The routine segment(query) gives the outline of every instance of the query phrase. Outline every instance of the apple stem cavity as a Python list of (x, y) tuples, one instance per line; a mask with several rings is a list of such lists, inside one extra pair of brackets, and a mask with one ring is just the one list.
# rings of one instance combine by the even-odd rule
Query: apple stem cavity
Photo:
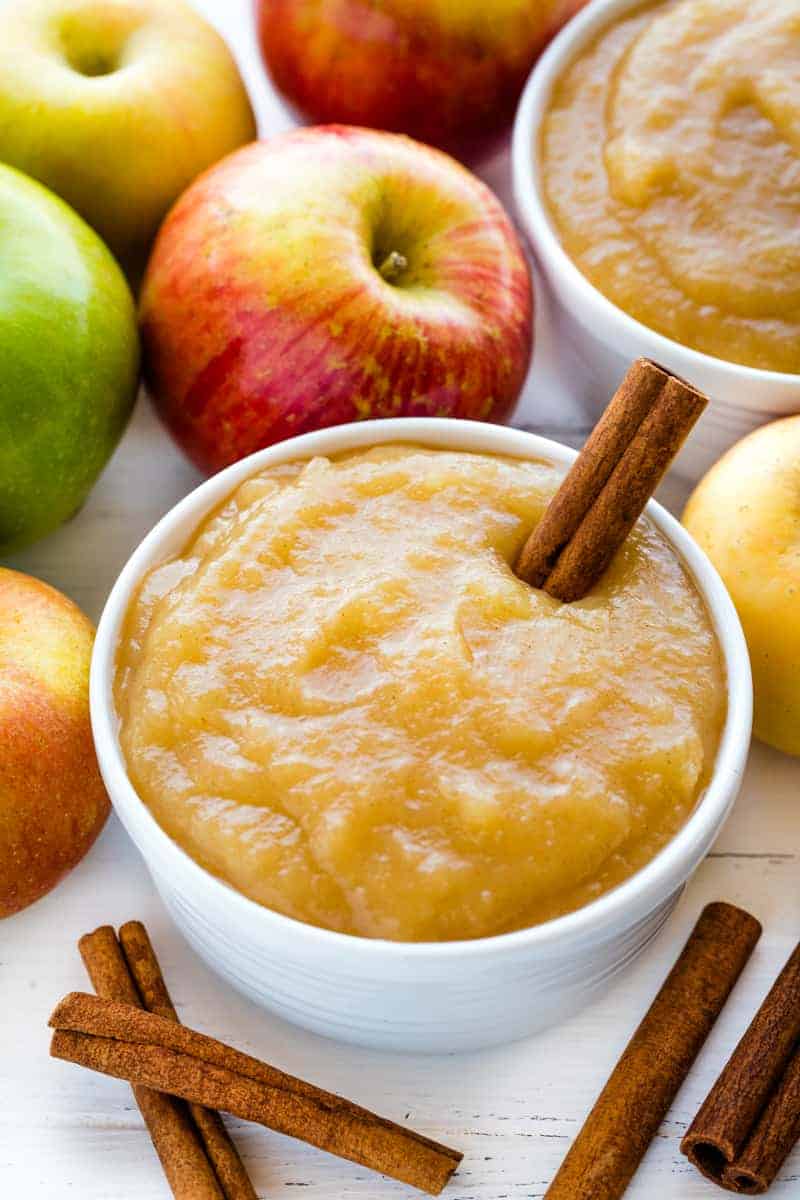
[(406, 257), (397, 251), (391, 251), (384, 259), (378, 268), (378, 272), (386, 282), (392, 283), (396, 281), (399, 277), (408, 267), (408, 261)]

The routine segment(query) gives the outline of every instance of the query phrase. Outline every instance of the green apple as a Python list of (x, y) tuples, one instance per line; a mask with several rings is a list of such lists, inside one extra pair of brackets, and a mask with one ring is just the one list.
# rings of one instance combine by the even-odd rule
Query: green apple
[(68, 202), (96, 229), (132, 275), (143, 266), (148, 245), (169, 206), (200, 171), (256, 135), (252, 111), (235, 63), (223, 39), (184, 0), (14, 0), (0, 4), (0, 159), (37, 178)]
[(0, 554), (33, 540), (55, 528), (79, 508), (119, 439), (133, 405), (138, 377), (138, 341), (133, 300), (122, 272), (104, 243), (68, 206), (44, 187), (12, 168), (0, 165)]

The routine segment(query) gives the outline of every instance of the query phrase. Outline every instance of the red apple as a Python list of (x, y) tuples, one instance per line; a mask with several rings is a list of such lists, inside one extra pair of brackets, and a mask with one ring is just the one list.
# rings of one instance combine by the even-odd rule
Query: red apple
[(587, 0), (380, 0), (258, 0), (258, 24), (263, 57), (276, 85), (299, 112), (318, 122), (343, 122), (402, 132), (454, 151), (475, 150), (509, 124), (524, 82), (539, 54), (566, 20), (585, 4)]
[(89, 717), (89, 667), (94, 634), (90, 622), (70, 600), (44, 583), (0, 566), (0, 918), (10, 916), (45, 894), (86, 854), (104, 824), (110, 808), (96, 762)]
[(423, 415), (499, 420), (508, 415), (523, 384), (532, 348), (532, 296), (529, 269), (510, 222), (498, 200), (485, 185), (447, 155), (400, 136), (347, 127), (303, 129), (238, 151), (200, 177), (179, 200), (159, 233), (142, 288), (141, 312), (146, 378), (160, 412), (178, 442), (201, 468), (214, 471), (260, 448), (296, 434), (360, 418)]

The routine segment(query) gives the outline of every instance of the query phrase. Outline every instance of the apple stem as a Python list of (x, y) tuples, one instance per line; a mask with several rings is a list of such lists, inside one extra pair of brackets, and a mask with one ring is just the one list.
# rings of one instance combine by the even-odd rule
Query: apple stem
[(393, 282), (408, 266), (408, 260), (404, 255), (396, 251), (392, 251), (385, 258), (378, 269), (379, 274), (388, 282)]

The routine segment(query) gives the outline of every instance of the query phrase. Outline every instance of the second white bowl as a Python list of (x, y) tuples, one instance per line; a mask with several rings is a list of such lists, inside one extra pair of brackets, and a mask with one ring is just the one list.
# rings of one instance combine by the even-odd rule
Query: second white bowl
[(653, 938), (673, 907), (684, 884), (710, 848), (738, 792), (749, 745), (752, 699), (749, 665), (743, 634), (731, 601), (716, 572), (685, 530), (662, 507), (651, 501), (647, 513), (684, 561), (704, 598), (723, 651), (727, 678), (728, 712), (711, 781), (687, 823), (653, 861), (619, 887), (580, 910), (538, 926), (497, 937), (450, 943), (409, 944), (357, 938), (304, 924), (256, 904), (199, 866), (163, 831), (131, 785), (119, 744), (112, 689), (115, 655), (123, 618), (140, 580), (150, 568), (181, 549), (202, 520), (248, 476), (269, 465), (378, 444), (401, 442), (549, 460), (568, 467), (576, 452), (554, 442), (514, 429), (465, 421), (409, 418), (346, 425), (283, 442), (232, 466), (196, 489), (161, 520), (128, 561), (111, 593), (98, 628), (91, 671), (92, 724), (102, 774), (117, 813), (142, 854), (168, 910), (189, 942), (213, 969), (257, 1003), (317, 1033), (365, 1045), (409, 1051), (462, 1051), (519, 1038), (560, 1020), (591, 1001)]
[(736, 441), (765, 422), (800, 411), (800, 376), (756, 369), (718, 359), (686, 347), (641, 324), (610, 301), (585, 277), (564, 249), (553, 225), (544, 195), (539, 150), (541, 124), (548, 109), (553, 88), (565, 70), (599, 33), (641, 4), (641, 0), (595, 0), (563, 29), (535, 66), (524, 91), (515, 120), (512, 151), (514, 196), (520, 220), (530, 241), (547, 288), (547, 297), (560, 338), (572, 348), (583, 378), (572, 382), (594, 415), (599, 415), (621, 380), (631, 360), (642, 355), (660, 363), (690, 381), (709, 395), (711, 402), (675, 465), (676, 472), (695, 482)]

